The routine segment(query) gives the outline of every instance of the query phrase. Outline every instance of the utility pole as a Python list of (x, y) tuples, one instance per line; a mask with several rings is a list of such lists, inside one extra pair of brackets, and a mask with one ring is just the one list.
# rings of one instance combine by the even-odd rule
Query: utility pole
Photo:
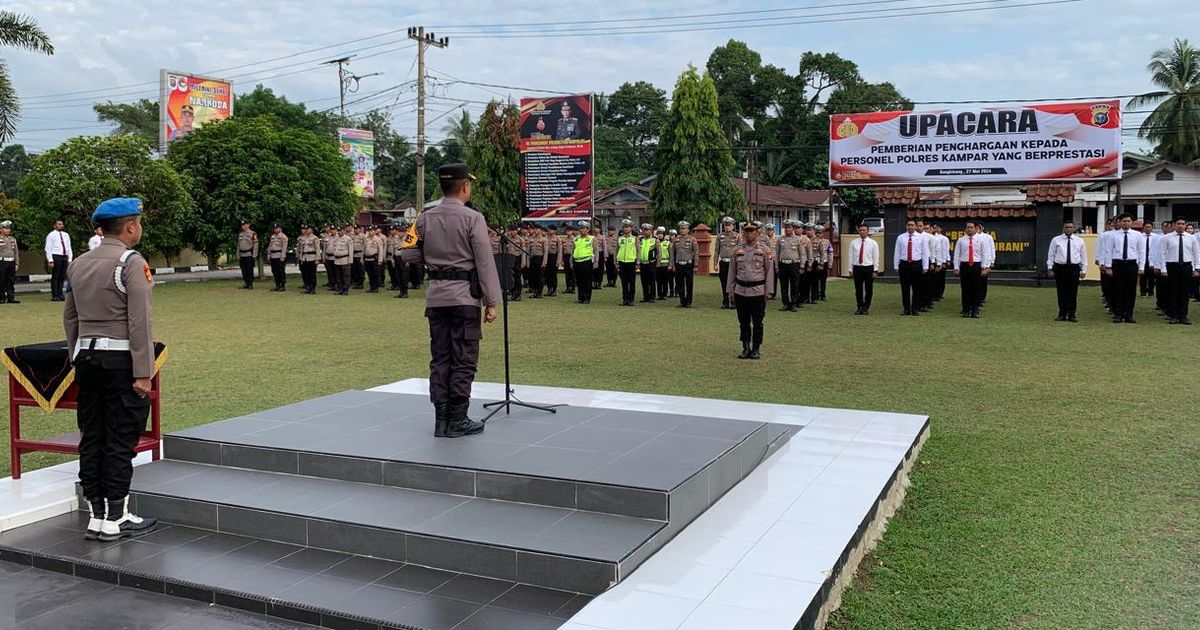
[(353, 55), (325, 62), (325, 64), (337, 64), (338, 70), (339, 96), (339, 109), (341, 116), (345, 117), (345, 99), (347, 84), (347, 73), (344, 66), (348, 63)]
[(433, 46), (439, 48), (446, 48), (449, 44), (449, 37), (438, 38), (432, 33), (426, 33), (423, 26), (408, 28), (408, 38), (417, 41), (417, 97), (418, 101), (417, 118), (417, 148), (416, 159), (417, 163), (415, 208), (418, 213), (422, 211), (425, 203), (425, 193), (424, 189), (425, 179), (425, 50), (427, 46)]

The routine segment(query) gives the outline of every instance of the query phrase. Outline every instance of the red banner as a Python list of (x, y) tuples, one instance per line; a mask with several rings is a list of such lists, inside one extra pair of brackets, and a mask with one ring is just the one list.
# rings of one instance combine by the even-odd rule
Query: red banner
[(529, 220), (558, 220), (591, 218), (592, 214), (593, 184), (592, 119), (592, 98), (590, 94), (522, 99), (520, 106), (520, 132), (522, 215)]

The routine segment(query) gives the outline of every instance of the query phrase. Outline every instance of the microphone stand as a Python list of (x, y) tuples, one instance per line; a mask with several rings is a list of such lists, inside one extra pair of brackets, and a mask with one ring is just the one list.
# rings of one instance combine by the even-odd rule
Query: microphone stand
[[(487, 416), (481, 419), (484, 424), (502, 410), (508, 416), (513, 405), (551, 413), (556, 413), (561, 404), (547, 405), (537, 405), (524, 402), (517, 398), (511, 384), (510, 367), (509, 305), (509, 293), (512, 288), (505, 288), (501, 281), (504, 352), (504, 382), (505, 396), (503, 400), (484, 404), (483, 408), (494, 408)], [(529, 252), (520, 246), (513, 243), (502, 230), (499, 235), (503, 262), (502, 267), (503, 277), (520, 282), (512, 276), (509, 254), (504, 253), (506, 245), (510, 245), (529, 256)]]

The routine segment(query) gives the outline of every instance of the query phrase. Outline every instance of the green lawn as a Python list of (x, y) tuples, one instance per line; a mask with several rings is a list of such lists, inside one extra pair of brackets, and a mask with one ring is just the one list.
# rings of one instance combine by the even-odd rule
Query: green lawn
[[(702, 279), (695, 309), (683, 312), (671, 302), (620, 309), (618, 289), (604, 289), (587, 308), (573, 303), (571, 295), (513, 306), (514, 376), (516, 382), (929, 414), (933, 432), (913, 472), (908, 498), (850, 590), (831, 624), (838, 628), (1175, 628), (1200, 626), (1200, 431), (1196, 392), (1200, 328), (1167, 326), (1150, 313), (1149, 300), (1139, 301), (1140, 324), (1117, 326), (1103, 318), (1095, 288), (1082, 289), (1080, 324), (1054, 323), (1054, 291), (993, 286), (983, 320), (957, 318), (957, 288), (952, 286), (938, 312), (918, 318), (900, 318), (898, 288), (879, 284), (873, 315), (855, 318), (851, 283), (831, 281), (829, 302), (791, 314), (768, 310), (764, 361), (739, 361), (735, 314), (717, 309), (716, 280)], [(164, 423), (173, 430), (330, 393), (424, 375), (428, 354), (420, 299), (396, 300), (387, 295), (317, 296), (238, 291), (232, 282), (160, 285), (155, 294), (156, 335), (171, 347), (171, 360), (164, 369)], [(35, 295), (19, 306), (0, 306), (4, 345), (61, 338), (61, 305)], [(480, 380), (502, 380), (500, 327), (486, 329)], [(47, 433), (68, 431), (72, 415), (25, 411)], [(50, 464), (51, 457), (28, 456), (27, 466)]]

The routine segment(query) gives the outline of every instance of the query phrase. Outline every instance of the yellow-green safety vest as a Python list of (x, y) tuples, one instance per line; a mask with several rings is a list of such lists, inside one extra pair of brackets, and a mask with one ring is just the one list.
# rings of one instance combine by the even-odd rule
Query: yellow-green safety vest
[(670, 256), (670, 250), (671, 242), (667, 239), (664, 238), (659, 245), (660, 248), (659, 265), (665, 265), (669, 264)]
[(630, 263), (636, 262), (637, 256), (637, 236), (629, 235), (631, 236), (619, 236), (618, 243), (617, 262)]
[(656, 240), (653, 238), (647, 238), (643, 237), (640, 244), (640, 251), (639, 262), (644, 263), (650, 262), (651, 258), (651, 254), (656, 246)]
[(574, 241), (573, 260), (581, 262), (593, 259), (593, 248), (594, 236), (589, 235), (585, 237), (579, 237)]

